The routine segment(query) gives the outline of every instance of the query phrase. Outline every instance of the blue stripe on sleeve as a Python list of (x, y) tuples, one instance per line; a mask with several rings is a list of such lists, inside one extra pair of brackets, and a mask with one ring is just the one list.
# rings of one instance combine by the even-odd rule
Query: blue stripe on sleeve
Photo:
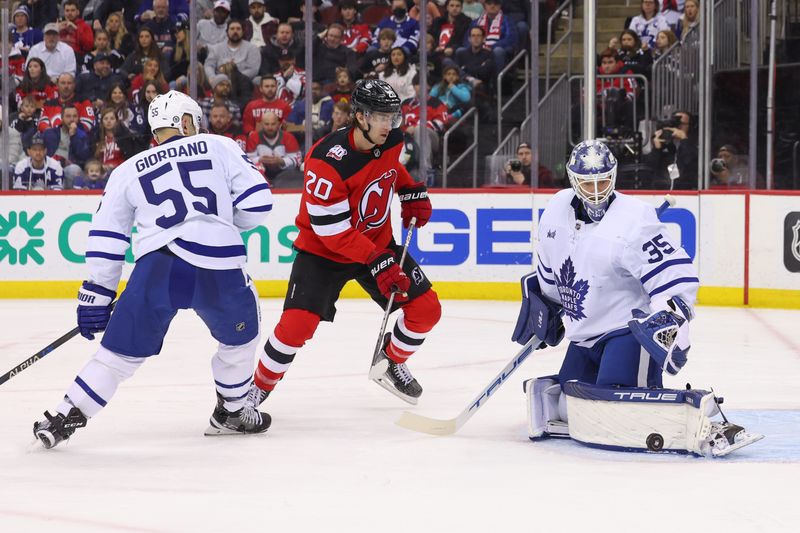
[(102, 407), (106, 406), (107, 402), (101, 397), (87, 384), (78, 376), (76, 376), (75, 381), (86, 393), (89, 397)]
[(649, 293), (650, 297), (665, 291), (670, 288), (678, 284), (683, 283), (699, 283), (699, 279), (696, 277), (684, 277), (675, 279), (663, 285), (658, 287)]
[(256, 185), (248, 189), (241, 194), (237, 198), (233, 203), (234, 207), (242, 201), (251, 195), (262, 190), (269, 189), (269, 186), (266, 182), (261, 184)]
[(677, 265), (686, 264), (692, 264), (692, 260), (687, 257), (686, 258), (682, 258), (670, 260), (663, 263), (654, 269), (643, 276), (640, 281), (643, 284), (667, 268)]
[(196, 243), (178, 238), (173, 242), (182, 248), (194, 254), (210, 257), (221, 258), (242, 256), (246, 254), (245, 245), (212, 246)]
[(541, 259), (541, 258), (537, 253), (537, 257), (539, 261), (539, 266), (541, 266), (544, 271), (552, 274), (553, 271), (545, 265), (544, 264)]
[(266, 212), (271, 211), (273, 205), (269, 204), (268, 205), (264, 205), (247, 208), (242, 209), (243, 211), (252, 212)]
[(86, 258), (97, 258), (113, 260), (118, 261), (125, 261), (125, 255), (115, 254), (97, 251), (88, 251), (84, 254)]
[(250, 383), (252, 379), (252, 376), (247, 378), (247, 379), (240, 383), (234, 384), (224, 384), (216, 380), (215, 379), (215, 384), (220, 387), (223, 388), (229, 389), (233, 389), (241, 387)]
[(130, 237), (120, 233), (110, 231), (100, 230), (90, 230), (88, 237), (105, 237), (112, 238), (124, 241), (130, 243)]
[[(539, 277), (542, 281), (543, 281), (548, 284), (553, 285), (555, 284), (555, 281), (551, 279), (548, 279), (540, 269), (539, 271), (537, 266)], [(542, 267), (541, 263), (539, 266)]]

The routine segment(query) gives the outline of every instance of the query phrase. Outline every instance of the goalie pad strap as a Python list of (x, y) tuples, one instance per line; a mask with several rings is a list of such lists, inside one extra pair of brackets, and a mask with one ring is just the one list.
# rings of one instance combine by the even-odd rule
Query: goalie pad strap
[(686, 390), (608, 387), (570, 381), (563, 386), (567, 401), (570, 437), (581, 443), (598, 448), (627, 451), (669, 451), (702, 455), (702, 445), (708, 440), (711, 428), (710, 417), (715, 415), (718, 411), (713, 393), (702, 390)]

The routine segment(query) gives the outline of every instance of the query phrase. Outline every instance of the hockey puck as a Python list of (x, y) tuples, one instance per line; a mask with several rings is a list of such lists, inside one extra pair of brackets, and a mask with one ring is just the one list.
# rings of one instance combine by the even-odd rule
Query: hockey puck
[(646, 442), (647, 449), (654, 452), (661, 451), (663, 447), (664, 443), (663, 437), (657, 433), (653, 433), (647, 436)]

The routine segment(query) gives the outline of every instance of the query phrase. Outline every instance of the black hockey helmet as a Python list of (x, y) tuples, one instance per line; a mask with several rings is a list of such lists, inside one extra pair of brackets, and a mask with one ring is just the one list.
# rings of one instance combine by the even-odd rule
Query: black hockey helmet
[(356, 82), (351, 98), (351, 105), (354, 114), (356, 111), (367, 112), (377, 112), (394, 114), (399, 112), (401, 104), (400, 98), (390, 84), (382, 80), (372, 79), (363, 79)]

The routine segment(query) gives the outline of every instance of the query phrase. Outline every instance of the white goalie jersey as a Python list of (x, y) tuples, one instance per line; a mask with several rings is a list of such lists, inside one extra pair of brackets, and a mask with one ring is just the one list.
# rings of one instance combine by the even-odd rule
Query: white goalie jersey
[(563, 306), (565, 334), (568, 339), (584, 346), (591, 346), (606, 335), (627, 326), (633, 308), (650, 313), (653, 308), (665, 308), (666, 300), (679, 295), (690, 307), (694, 304), (699, 283), (695, 267), (683, 248), (671, 239), (664, 224), (658, 220), (653, 206), (630, 196), (618, 192), (601, 222), (586, 223), (576, 217), (575, 205), (578, 201), (572, 189), (565, 189), (556, 194), (549, 202), (539, 222), (536, 269), (542, 291), (547, 298)]
[(190, 264), (203, 268), (218, 270), (242, 268), (246, 261), (246, 251), (240, 233), (260, 224), (272, 208), (272, 196), (268, 184), (233, 140), (217, 135), (202, 134), (186, 137), (174, 137), (129, 159), (112, 172), (99, 207), (90, 227), (86, 256), (92, 282), (116, 290), (134, 224), (137, 230), (133, 240), (133, 251), (136, 259), (165, 246), (173, 253)]

